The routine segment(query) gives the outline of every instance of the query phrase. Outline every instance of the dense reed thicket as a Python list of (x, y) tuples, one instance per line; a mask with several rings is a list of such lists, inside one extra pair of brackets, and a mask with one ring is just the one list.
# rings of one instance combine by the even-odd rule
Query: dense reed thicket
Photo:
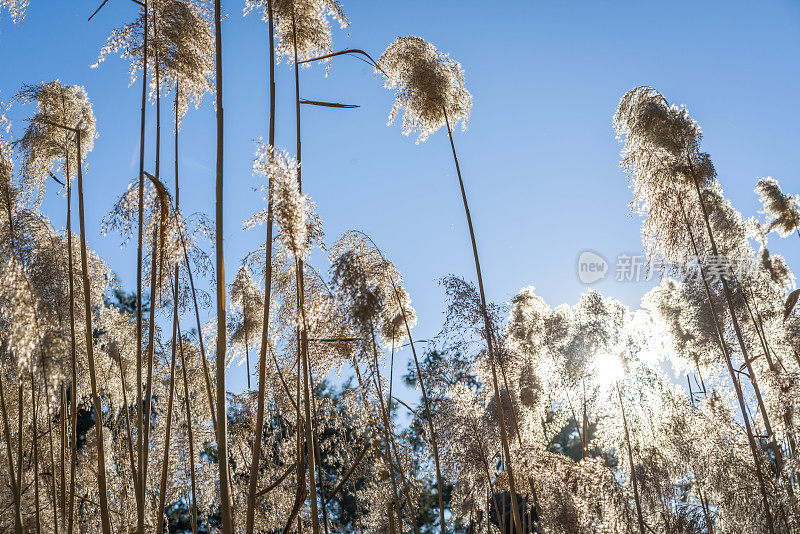
[[(466, 130), (472, 103), (461, 64), (418, 36), (397, 37), (382, 54), (333, 49), (332, 26), (350, 24), (337, 0), (246, 0), (245, 11), (262, 17), (269, 31), (269, 140), (256, 142), (253, 172), (262, 182), (263, 209), (244, 222), (244, 229), (263, 228), (263, 244), (235, 263), (234, 276), (226, 278), (222, 237), (223, 189), (249, 187), (223, 175), (222, 14), (220, 0), (134, 0), (139, 15), (111, 33), (97, 64), (116, 54), (130, 62), (131, 83), (142, 83), (139, 171), (102, 223), (102, 231), (137, 246), (137, 288), (133, 295), (116, 286), (110, 266), (87, 247), (84, 179), (99, 127), (84, 88), (54, 81), (22, 86), (9, 105), (29, 118), (20, 126), (1, 116), (0, 160), (0, 531), (17, 533), (129, 532), (340, 532), (697, 533), (788, 533), (800, 531), (798, 441), (800, 437), (800, 324), (794, 275), (784, 259), (768, 250), (768, 236), (800, 237), (800, 197), (785, 193), (774, 178), (760, 178), (755, 186), (764, 215), (746, 218), (726, 199), (698, 125), (687, 112), (647, 86), (623, 95), (612, 121), (621, 143), (621, 164), (633, 191), (632, 211), (642, 216), (642, 240), (653, 265), (669, 265), (637, 311), (590, 290), (574, 305), (551, 306), (529, 286), (504, 305), (489, 302), (456, 143), (458, 123)], [(449, 275), (441, 281), (450, 302), (433, 351), (414, 343), (417, 316), (399, 270), (370, 237), (355, 229), (326, 244), (321, 220), (302, 182), (301, 104), (342, 108), (344, 104), (301, 100), (300, 67), (335, 62), (341, 55), (355, 55), (369, 63), (395, 97), (388, 123), (402, 115), (402, 132), (422, 142), (446, 128), (468, 231), (476, 280)], [(217, 121), (215, 217), (185, 215), (180, 208), (181, 119), (213, 91)], [(296, 131), (295, 147), (275, 147), (275, 68), (283, 62), (294, 70), (295, 116), (282, 127)], [(412, 407), (393, 394), (395, 352), (403, 346), (411, 349), (405, 379), (420, 390), (420, 406)], [(62, 197), (66, 231), (59, 231), (40, 207), (46, 195)], [(247, 390), (227, 392), (226, 369), (235, 362), (246, 365)], [(22, 23), (27, 1), (3, 0), (3, 15)], [(161, 121), (174, 130), (174, 151), (162, 154)], [(676, 383), (667, 363), (688, 381), (688, 390)], [(397, 424), (400, 409), (410, 416), (407, 428)], [(144, 127), (154, 106), (155, 130)], [(152, 144), (154, 161), (145, 158), (146, 144)], [(162, 117), (162, 99), (172, 106)]]

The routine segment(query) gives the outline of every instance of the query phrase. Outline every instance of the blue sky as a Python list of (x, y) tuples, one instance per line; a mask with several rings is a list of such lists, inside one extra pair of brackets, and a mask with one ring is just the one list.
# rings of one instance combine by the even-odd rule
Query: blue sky
[[(618, 99), (637, 85), (653, 85), (672, 102), (686, 105), (705, 133), (704, 147), (716, 164), (725, 193), (745, 216), (756, 216), (759, 206), (752, 189), (758, 176), (776, 177), (787, 191), (800, 193), (800, 124), (797, 97), (800, 92), (800, 3), (791, 1), (509, 1), (497, 3), (462, 0), (348, 0), (343, 5), (352, 22), (348, 29), (334, 32), (334, 49), (361, 48), (377, 56), (397, 35), (420, 35), (462, 63), (474, 104), (468, 131), (454, 135), (476, 229), (488, 298), (505, 303), (523, 286), (532, 285), (552, 304), (573, 303), (586, 288), (576, 277), (576, 261), (581, 250), (592, 249), (613, 262), (619, 253), (641, 254), (640, 220), (629, 213), (630, 189), (618, 163), (620, 148), (610, 124)], [(419, 145), (386, 122), (393, 98), (366, 64), (347, 57), (336, 59), (328, 75), (319, 66), (301, 71), (301, 96), (361, 105), (353, 111), (304, 106), (302, 123), (304, 191), (316, 202), (330, 243), (345, 230), (357, 228), (369, 233), (401, 270), (420, 319), (414, 338), (428, 339), (440, 330), (446, 303), (437, 279), (450, 273), (474, 279), (474, 267), (447, 136), (441, 131)], [(88, 243), (109, 262), (127, 289), (135, 287), (135, 248), (120, 248), (119, 236), (99, 234), (99, 222), (138, 171), (140, 85), (128, 86), (128, 63), (111, 57), (97, 69), (90, 69), (109, 31), (136, 16), (138, 6), (126, 0), (112, 0), (92, 22), (85, 21), (100, 1), (33, 0), (23, 24), (14, 27), (5, 13), (0, 15), (0, 100), (8, 102), (21, 85), (59, 78), (65, 83), (84, 85), (94, 105), (99, 135), (86, 170)], [(251, 170), (254, 138), (267, 135), (267, 26), (255, 16), (242, 17), (243, 1), (222, 0), (228, 16), (223, 25), (225, 112), (225, 240), (228, 283), (245, 253), (263, 240), (263, 229), (240, 232), (241, 222), (263, 205)], [(201, 108), (188, 114), (181, 132), (182, 204), (186, 213), (201, 211), (213, 216), (215, 121), (210, 97)], [(291, 68), (277, 66), (278, 101), (277, 124), (278, 145), (294, 150), (294, 92)], [(652, 283), (620, 283), (610, 279), (591, 286), (634, 307)], [(800, 269), (800, 239), (779, 240), (774, 234), (769, 246)], [(63, 205), (52, 187), (43, 208), (58, 228), (64, 225)], [(165, 173), (172, 173), (169, 103), (162, 128)], [(155, 112), (148, 108), (148, 167), (152, 168)], [(29, 109), (13, 109), (14, 133), (20, 135)], [(228, 386), (236, 391), (245, 383), (242, 370), (233, 369)], [(318, 269), (327, 269), (320, 258), (314, 258)]]

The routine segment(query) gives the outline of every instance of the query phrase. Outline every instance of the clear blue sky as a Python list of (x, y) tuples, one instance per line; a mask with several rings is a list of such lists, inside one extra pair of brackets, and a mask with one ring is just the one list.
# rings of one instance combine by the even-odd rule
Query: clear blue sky
[[(618, 163), (619, 147), (610, 123), (619, 97), (636, 85), (653, 85), (675, 104), (686, 104), (705, 132), (704, 148), (712, 155), (726, 194), (745, 216), (757, 215), (758, 201), (752, 190), (757, 177), (772, 175), (788, 190), (800, 194), (800, 124), (797, 97), (800, 92), (800, 3), (793, 1), (598, 1), (344, 0), (352, 27), (334, 33), (334, 49), (359, 47), (377, 56), (397, 35), (418, 34), (461, 62), (474, 103), (469, 129), (455, 138), (471, 204), (489, 299), (506, 303), (522, 286), (533, 285), (551, 304), (573, 303), (586, 288), (577, 280), (575, 262), (582, 249), (594, 249), (613, 261), (620, 252), (641, 253), (638, 217), (629, 215), (630, 190)], [(339, 58), (326, 78), (322, 67), (301, 71), (302, 97), (359, 104), (357, 110), (303, 109), (304, 189), (317, 204), (330, 243), (345, 230), (359, 228), (370, 234), (402, 271), (420, 319), (415, 338), (428, 338), (439, 332), (446, 303), (437, 279), (451, 272), (474, 280), (474, 268), (447, 137), (441, 131), (419, 146), (385, 122), (393, 99), (366, 65), (351, 58)], [(32, 0), (24, 23), (14, 27), (5, 13), (0, 16), (0, 100), (7, 102), (22, 84), (60, 78), (64, 83), (84, 85), (94, 106), (99, 132), (86, 174), (88, 243), (108, 261), (127, 289), (135, 287), (135, 248), (120, 249), (119, 237), (99, 235), (99, 222), (138, 171), (140, 85), (128, 87), (128, 63), (112, 57), (98, 69), (89, 69), (110, 30), (135, 17), (138, 7), (128, 0), (113, 0), (90, 24), (85, 21), (100, 1)], [(225, 244), (229, 283), (243, 255), (263, 239), (262, 229), (241, 233), (240, 222), (262, 206), (251, 171), (254, 138), (267, 135), (267, 26), (256, 17), (242, 18), (243, 1), (222, 0), (228, 16), (223, 26), (225, 110)], [(210, 97), (199, 111), (190, 111), (182, 130), (182, 203), (185, 212), (214, 212), (214, 116)], [(278, 145), (294, 150), (293, 72), (284, 65), (278, 67)], [(649, 285), (605, 281), (593, 286), (635, 308)], [(779, 241), (775, 235), (769, 244), (800, 270), (800, 239)], [(43, 208), (57, 227), (63, 226), (63, 206), (52, 187)], [(154, 110), (148, 110), (148, 166), (152, 168)], [(172, 139), (169, 120), (162, 126), (164, 149), (170, 155)], [(21, 135), (25, 110), (14, 109), (14, 134)], [(231, 371), (230, 389), (242, 388), (243, 373)], [(162, 172), (172, 173), (169, 155)]]

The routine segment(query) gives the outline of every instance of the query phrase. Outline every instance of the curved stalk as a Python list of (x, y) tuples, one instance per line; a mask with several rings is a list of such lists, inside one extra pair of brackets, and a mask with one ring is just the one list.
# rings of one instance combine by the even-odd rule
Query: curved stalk
[(628, 451), (628, 455), (631, 473), (631, 479), (634, 493), (634, 497), (640, 534), (645, 534), (645, 523), (643, 518), (639, 494), (638, 485), (633, 458), (633, 455), (629, 432), (619, 382), (617, 382), (616, 386), (623, 422), (625, 435), (625, 439)]
[(753, 458), (756, 475), (764, 507), (765, 516), (769, 530), (773, 534), (775, 534), (773, 519), (770, 509), (768, 497), (762, 471), (762, 466), (747, 410), (741, 386), (734, 370), (729, 352), (725, 342), (723, 332), (713, 300), (707, 278), (701, 264), (698, 248), (680, 195), (676, 192), (677, 197), (693, 251), (698, 262), (698, 266), (711, 315), (713, 319), (721, 350), (735, 391), (747, 434), (749, 444)]
[[(440, 458), (435, 430), (434, 430), (432, 413), (430, 409), (430, 402), (424, 382), (414, 344), (405, 308), (402, 301), (399, 291), (393, 277), (389, 274), (389, 280), (396, 300), (402, 316), (404, 325), (410, 344), (423, 399), (428, 427), (430, 433), (437, 481), (437, 491), (441, 532), (445, 534), (445, 530), (443, 496), (443, 486), (440, 465)], [(359, 232), (371, 241), (383, 259), (383, 254), (372, 239), (362, 232)], [(391, 391), (389, 405), (391, 408)]]
[(103, 534), (111, 534), (111, 528), (107, 498), (105, 463), (105, 447), (103, 439), (103, 417), (102, 406), (97, 387), (93, 347), (92, 314), (85, 227), (83, 184), (81, 154), (81, 131), (77, 130), (77, 145), (79, 213), (80, 241), (82, 273), (84, 299), (86, 346), (93, 403), (95, 417), (96, 433), (98, 444), (98, 465), (97, 478), (102, 530)]
[(192, 499), (190, 512), (192, 529), (193, 534), (198, 534), (197, 502), (196, 491), (196, 481), (194, 447), (191, 412), (191, 405), (186, 368), (187, 363), (184, 356), (182, 341), (182, 336), (180, 330), (180, 326), (178, 323), (178, 340), (181, 359), (182, 375), (183, 379), (188, 435), (189, 446), (190, 468), (191, 490)]
[[(780, 475), (783, 470), (783, 455), (777, 444), (772, 427), (751, 362), (748, 349), (737, 317), (729, 284), (725, 277), (721, 276), (720, 278), (737, 340), (740, 347), (745, 364), (748, 370), (749, 377), (765, 427), (766, 432), (775, 455), (776, 462)], [(712, 253), (717, 257), (718, 251), (709, 219), (707, 209), (704, 202), (697, 177), (692, 168), (693, 180), (711, 247)]]
[(164, 513), (168, 479), (169, 457), (169, 452), (171, 433), (173, 405), (175, 384), (176, 350), (176, 342), (178, 323), (178, 304), (177, 297), (178, 281), (179, 271), (176, 265), (174, 279), (173, 306), (174, 310), (173, 315), (172, 342), (171, 352), (170, 375), (165, 434), (164, 451), (161, 474), (158, 506), (156, 516), (156, 529), (157, 534), (162, 534), (164, 526)]
[(481, 301), (481, 311), (483, 316), (489, 359), (491, 366), (494, 395), (500, 417), (501, 440), (506, 461), (505, 467), (508, 469), (509, 487), (511, 493), (513, 521), (516, 529), (522, 532), (522, 523), (520, 518), (518, 502), (509, 445), (506, 423), (499, 390), (497, 372), (494, 360), (494, 350), (492, 337), (491, 322), (488, 316), (484, 289), (474, 230), (469, 209), (463, 181), (446, 110), (442, 108), (445, 120), (457, 173), (464, 207), (470, 235)]

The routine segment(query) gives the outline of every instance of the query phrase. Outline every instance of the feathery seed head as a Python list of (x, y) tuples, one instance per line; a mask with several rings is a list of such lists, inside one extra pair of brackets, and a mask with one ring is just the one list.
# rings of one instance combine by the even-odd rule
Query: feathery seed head
[(378, 62), (383, 70), (375, 70), (386, 75), (385, 88), (395, 90), (395, 101), (389, 117), (389, 125), (393, 124), (400, 111), (403, 111), (402, 127), (405, 136), (415, 132), (419, 134), (417, 142), (423, 142), (433, 133), (446, 124), (445, 113), (453, 129), (458, 122), (462, 122), (462, 129), (466, 129), (472, 102), (470, 93), (464, 88), (464, 72), (459, 63), (445, 54), (440, 52), (430, 43), (418, 36), (399, 37), (388, 46), (381, 56)]
[[(332, 49), (331, 26), (329, 18), (339, 23), (342, 28), (348, 26), (349, 22), (338, 0), (271, 0), (276, 41), (276, 60), (285, 58), (290, 64), (294, 62), (295, 42), (296, 35), (297, 58), (300, 62), (330, 53)], [(266, 0), (246, 0), (245, 15), (256, 9), (261, 11), (263, 20), (268, 20)]]
[(75, 85), (71, 86), (62, 85), (59, 79), (51, 82), (43, 82), (38, 85), (25, 85), (15, 97), (15, 101), (25, 104), (35, 102), (38, 110), (31, 118), (22, 138), (16, 142), (21, 150), (23, 159), (22, 174), (22, 188), (27, 200), (31, 201), (38, 206), (43, 198), (48, 173), (61, 171), (66, 179), (70, 179), (76, 175), (78, 162), (76, 156), (77, 145), (75, 133), (62, 127), (81, 130), (81, 148), (80, 161), (81, 165), (92, 148), (96, 137), (96, 122), (91, 104), (83, 87)]
[(383, 307), (386, 296), (379, 282), (376, 278), (376, 273), (368, 269), (368, 267), (354, 251), (348, 250), (340, 255), (333, 263), (331, 269), (333, 286), (347, 306), (351, 316), (360, 329), (368, 331), (375, 326)]
[[(383, 343), (396, 348), (408, 337), (407, 328), (412, 329), (417, 323), (417, 316), (415, 311), (411, 304), (411, 299), (404, 287), (397, 285), (390, 293), (387, 297), (382, 310), (380, 325), (380, 335)], [(398, 297), (400, 301), (398, 305)]]
[(230, 344), (234, 347), (240, 347), (247, 350), (249, 342), (258, 345), (261, 339), (260, 335), (262, 327), (264, 302), (262, 295), (255, 283), (248, 269), (243, 265), (239, 269), (231, 286), (230, 295), (231, 306), (240, 313), (231, 316), (230, 333)]
[(274, 216), (280, 230), (280, 237), (287, 249), (301, 258), (305, 257), (310, 248), (312, 236), (309, 230), (309, 215), (313, 205), (307, 197), (300, 192), (297, 175), (298, 171), (298, 163), (284, 151), (277, 151), (272, 148), (265, 149), (262, 145), (257, 152), (257, 158), (254, 166), (255, 170), (269, 177), (272, 183), (273, 191)]
[(800, 226), (800, 198), (782, 192), (778, 181), (770, 177), (760, 178), (756, 186), (755, 190), (763, 207), (763, 211), (768, 217), (768, 230), (776, 230), (782, 238), (797, 231)]
[[(702, 220), (699, 208), (696, 204), (695, 183), (703, 188), (715, 185), (716, 172), (708, 154), (699, 151), (702, 133), (698, 124), (690, 118), (686, 108), (669, 105), (663, 95), (651, 87), (637, 87), (623, 96), (614, 116), (613, 124), (618, 136), (623, 139), (621, 166), (627, 171), (633, 191), (632, 209), (645, 216), (642, 231), (643, 241), (649, 252), (659, 254), (667, 261), (681, 262), (686, 260), (689, 238), (683, 213), (685, 212), (691, 226), (701, 227)], [(694, 232), (698, 237), (702, 232)]]
[(0, 0), (0, 8), (5, 8), (8, 12), (14, 24), (18, 24), (24, 19), (26, 14), (25, 10), (29, 4), (29, 0)]
[(36, 299), (30, 288), (28, 279), (22, 267), (12, 256), (0, 265), (0, 324), (4, 325), (0, 329), (3, 344), (14, 356), (19, 374), (34, 368), (34, 355), (38, 340), (37, 336), (38, 328), (36, 317), (37, 309)]
[[(210, 20), (211, 15), (204, 2), (197, 2), (190, 0), (149, 0), (148, 18), (147, 63), (151, 99), (156, 98), (156, 90), (160, 82), (162, 95), (172, 87), (165, 87), (167, 81), (179, 84), (178, 105), (179, 116), (183, 116), (190, 102), (198, 108), (204, 95), (212, 90), (215, 64), (214, 53), (214, 35)], [(134, 82), (144, 63), (144, 10), (137, 19), (112, 32), (93, 67), (97, 67), (110, 54), (121, 52), (121, 57), (130, 60), (130, 83)], [(159, 79), (156, 79), (156, 65), (158, 69)]]

